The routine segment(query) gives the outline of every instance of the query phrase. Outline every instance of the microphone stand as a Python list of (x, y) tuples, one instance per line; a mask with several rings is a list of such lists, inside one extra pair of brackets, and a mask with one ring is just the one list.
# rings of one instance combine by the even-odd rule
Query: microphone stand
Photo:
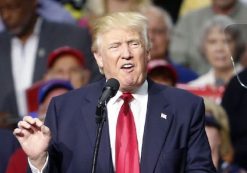
[(106, 102), (103, 104), (97, 105), (96, 111), (96, 115), (97, 131), (96, 139), (95, 143), (93, 155), (92, 169), (91, 173), (95, 173), (96, 171), (97, 160), (99, 148), (101, 138), (102, 134), (103, 127), (106, 120)]

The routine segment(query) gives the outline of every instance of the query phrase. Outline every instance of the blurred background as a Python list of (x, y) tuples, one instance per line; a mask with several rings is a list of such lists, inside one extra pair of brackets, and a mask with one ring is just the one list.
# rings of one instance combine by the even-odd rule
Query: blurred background
[(27, 159), (12, 133), (18, 122), (23, 116), (28, 115), (44, 120), (50, 100), (54, 97), (84, 86), (102, 78), (91, 51), (91, 26), (96, 19), (109, 13), (121, 11), (133, 11), (142, 13), (148, 19), (148, 34), (152, 43), (151, 54), (151, 59), (147, 67), (149, 78), (168, 87), (177, 87), (188, 91), (205, 99), (205, 127), (209, 140), (215, 166), (220, 173), (239, 173), (246, 172), (247, 164), (247, 108), (247, 0), (242, 0), (0, 0), (0, 161), (0, 173), (23, 173), (28, 171)]

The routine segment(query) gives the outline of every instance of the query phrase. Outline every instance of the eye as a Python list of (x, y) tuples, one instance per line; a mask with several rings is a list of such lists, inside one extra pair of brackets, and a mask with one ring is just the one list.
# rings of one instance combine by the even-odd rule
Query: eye
[(112, 44), (109, 46), (109, 49), (114, 49), (118, 48), (120, 44), (116, 43)]
[(131, 48), (136, 48), (140, 46), (140, 42), (138, 41), (131, 41), (129, 44)]

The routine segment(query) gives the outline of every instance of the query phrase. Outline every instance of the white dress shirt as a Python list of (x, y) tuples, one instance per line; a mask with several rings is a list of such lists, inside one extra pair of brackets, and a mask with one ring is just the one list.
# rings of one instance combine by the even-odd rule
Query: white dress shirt
[[(134, 118), (137, 133), (138, 147), (139, 155), (141, 159), (141, 153), (145, 123), (147, 110), (148, 94), (148, 84), (146, 80), (142, 85), (136, 92), (132, 94), (134, 98), (133, 99), (130, 103), (130, 105)], [(112, 159), (114, 168), (115, 170), (115, 147), (116, 129), (118, 114), (123, 103), (123, 100), (119, 97), (123, 94), (122, 93), (121, 91), (118, 91), (116, 95), (112, 98), (110, 100), (107, 105), (108, 117), (109, 130)], [(47, 157), (46, 162), (41, 171), (40, 171), (36, 168), (29, 162), (30, 167), (32, 171), (32, 173), (45, 173), (48, 161)]]
[[(148, 88), (148, 84), (146, 80), (143, 85), (134, 93), (132, 94), (134, 98), (133, 99), (130, 103), (130, 107), (132, 111), (134, 118), (136, 129), (138, 144), (138, 148), (140, 158), (141, 156), (142, 140), (143, 138), (144, 128), (146, 117), (147, 108), (148, 94), (147, 95)], [(118, 91), (116, 95), (109, 101), (107, 105), (108, 117), (109, 126), (110, 140), (112, 157), (113, 165), (115, 169), (115, 146), (116, 130), (118, 114), (123, 103), (123, 100), (119, 97), (123, 94), (122, 93), (121, 91)]]
[(40, 18), (36, 24), (34, 30), (34, 31), (24, 44), (23, 44), (19, 38), (15, 37), (12, 38), (11, 43), (11, 59), (12, 71), (14, 83), (15, 91), (17, 99), (17, 104), (19, 115), (22, 116), (27, 115), (27, 110), (26, 97), (25, 90), (29, 87), (31, 86), (33, 77), (35, 62), (36, 53), (38, 45), (39, 40), (39, 36), (41, 24)]

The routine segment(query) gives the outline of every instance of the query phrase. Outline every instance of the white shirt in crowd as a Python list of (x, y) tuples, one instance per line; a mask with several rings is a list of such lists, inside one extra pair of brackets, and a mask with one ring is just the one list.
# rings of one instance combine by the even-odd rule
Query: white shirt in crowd
[(11, 51), (12, 73), (14, 81), (15, 91), (15, 92), (17, 99), (17, 103), (18, 111), (20, 116), (24, 116), (27, 115), (27, 110), (26, 97), (25, 90), (29, 87), (31, 86), (33, 77), (35, 63), (37, 47), (38, 47), (40, 29), (41, 25), (41, 20), (39, 19), (36, 24), (34, 30), (32, 34), (28, 39), (24, 45), (19, 38), (15, 37), (12, 38), (11, 43)]

